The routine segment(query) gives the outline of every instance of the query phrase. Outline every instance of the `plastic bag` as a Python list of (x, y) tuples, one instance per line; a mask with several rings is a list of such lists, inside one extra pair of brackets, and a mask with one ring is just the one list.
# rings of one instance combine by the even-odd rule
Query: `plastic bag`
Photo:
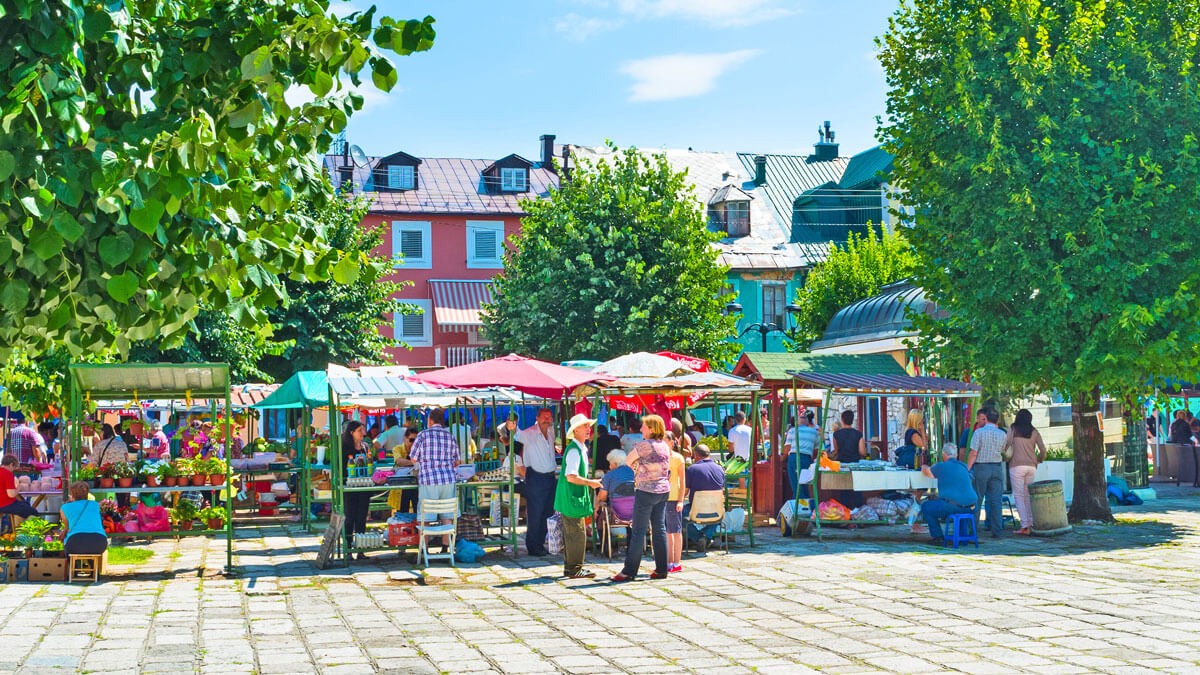
[(169, 515), (167, 509), (161, 506), (151, 507), (141, 504), (136, 510), (136, 518), (138, 527), (141, 532), (153, 532), (168, 531), (170, 528)]
[(462, 539), (456, 540), (454, 557), (456, 562), (463, 563), (474, 563), (485, 554), (484, 549), (474, 542)]
[(562, 522), (560, 514), (556, 513), (546, 520), (547, 525), (546, 548), (551, 555), (556, 555), (561, 553), (564, 547), (564, 539), (562, 529)]
[(836, 500), (830, 499), (820, 503), (819, 508), (820, 519), (829, 521), (848, 520), (851, 513), (849, 509)]
[(880, 520), (882, 519), (878, 513), (870, 506), (864, 505), (852, 511), (850, 519), (853, 520)]
[(724, 524), (727, 531), (733, 533), (739, 532), (743, 530), (745, 525), (746, 513), (745, 509), (738, 507), (727, 512), (724, 517)]

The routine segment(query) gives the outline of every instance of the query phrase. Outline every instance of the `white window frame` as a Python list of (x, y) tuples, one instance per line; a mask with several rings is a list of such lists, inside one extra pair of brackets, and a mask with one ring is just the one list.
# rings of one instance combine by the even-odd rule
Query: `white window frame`
[(392, 189), (415, 189), (415, 167), (408, 165), (388, 165), (388, 187)]
[[(431, 232), (431, 221), (392, 221), (391, 226), (393, 267), (397, 269), (405, 268), (410, 269), (432, 269)], [(403, 231), (420, 232), (422, 239), (422, 258), (402, 257), (401, 240)]]
[[(762, 323), (773, 323), (782, 329), (786, 329), (787, 315), (786, 309), (787, 301), (787, 283), (761, 282), (760, 305), (760, 314)], [(782, 294), (779, 316), (770, 318), (779, 320), (769, 320), (766, 313), (767, 309), (766, 297), (768, 288), (772, 288), (779, 289)]]
[(402, 322), (405, 315), (398, 313), (393, 314), (393, 331), (394, 339), (411, 347), (433, 347), (433, 319), (432, 299), (412, 299), (400, 298), (401, 303), (417, 306), (421, 311), (423, 319), (423, 336), (419, 339), (408, 339), (403, 335)]
[[(467, 259), (466, 263), (468, 269), (503, 269), (503, 259), (505, 236), (504, 221), (481, 221), (467, 220), (466, 225), (466, 241)], [(482, 231), (491, 231), (497, 236), (497, 257), (489, 259), (482, 259), (477, 256), (476, 249), (476, 233)]]
[[(525, 168), (500, 167), (501, 191), (518, 192), (525, 192), (528, 188), (528, 172)], [(520, 181), (519, 186), (517, 182), (518, 177)]]

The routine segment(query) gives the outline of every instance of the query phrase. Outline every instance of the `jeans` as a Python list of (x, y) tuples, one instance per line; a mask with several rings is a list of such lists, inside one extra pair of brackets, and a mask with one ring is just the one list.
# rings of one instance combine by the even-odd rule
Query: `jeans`
[(986, 513), (988, 529), (997, 537), (1003, 532), (1002, 499), (1004, 488), (1003, 463), (982, 463), (976, 462), (972, 467), (973, 485), (978, 498), (976, 509), (976, 524), (978, 529), (980, 513), (983, 513), (986, 499)]
[(553, 502), (557, 481), (554, 473), (541, 473), (527, 468), (525, 480), (524, 496), (527, 508), (527, 521), (526, 544), (529, 555), (544, 555), (546, 551), (547, 521), (554, 513)]
[(651, 528), (652, 541), (656, 572), (661, 577), (665, 577), (668, 571), (667, 560), (667, 548), (665, 526), (665, 508), (669, 495), (665, 493), (653, 493), (635, 490), (634, 514), (630, 531), (629, 542), (623, 567), (621, 573), (628, 577), (634, 577), (638, 573), (645, 546), (645, 539), (647, 527)]
[(813, 459), (811, 455), (795, 452), (787, 454), (787, 470), (790, 483), (792, 490), (788, 498), (797, 498), (797, 488), (799, 487), (799, 499), (808, 499), (808, 485), (799, 486), (799, 473), (809, 467), (812, 463)]
[(562, 524), (564, 539), (564, 576), (571, 576), (582, 572), (586, 547), (586, 540), (584, 524), (584, 518), (564, 517), (562, 519)]
[(1010, 466), (1009, 471), (1012, 484), (1012, 492), (1019, 516), (1022, 528), (1032, 527), (1032, 515), (1030, 498), (1028, 490), (1029, 485), (1033, 482), (1037, 467), (1025, 465), (1023, 466)]
[(720, 523), (716, 522), (700, 526), (687, 520), (690, 514), (691, 504), (690, 502), (685, 505), (682, 517), (687, 522), (686, 529), (686, 541), (695, 541), (703, 537), (711, 540), (718, 530)]
[(0, 507), (0, 514), (7, 514), (25, 518), (37, 516), (39, 511), (23, 498), (17, 498), (11, 503), (4, 507)]
[(939, 540), (944, 539), (941, 525), (941, 521), (954, 514), (968, 514), (972, 512), (971, 508), (958, 506), (942, 499), (930, 499), (922, 503), (920, 509), (921, 514), (928, 526), (930, 537)]

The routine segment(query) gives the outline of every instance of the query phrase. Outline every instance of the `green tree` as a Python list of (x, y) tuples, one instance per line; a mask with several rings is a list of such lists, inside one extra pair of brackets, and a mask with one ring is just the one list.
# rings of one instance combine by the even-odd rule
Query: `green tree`
[(492, 305), (484, 309), (484, 330), (496, 353), (515, 352), (552, 361), (571, 359), (606, 359), (630, 352), (668, 349), (722, 362), (732, 359), (738, 347), (727, 340), (734, 334), (735, 318), (723, 316), (721, 296), (727, 271), (716, 262), (715, 235), (709, 232), (683, 172), (674, 172), (662, 155), (648, 156), (634, 149), (620, 151), (612, 145), (613, 157), (582, 165), (548, 199), (523, 201), (527, 216), (494, 289)]
[(832, 246), (827, 259), (812, 271), (796, 294), (795, 303), (801, 308), (797, 315), (797, 340), (788, 344), (790, 351), (807, 351), (810, 345), (823, 335), (830, 321), (838, 310), (854, 302), (877, 294), (882, 286), (912, 276), (916, 267), (916, 257), (902, 233), (883, 230), (879, 233), (869, 226), (866, 235), (852, 234), (843, 246)]
[[(301, 200), (324, 206), (333, 194), (319, 167), (319, 157), (364, 99), (350, 89), (366, 72), (383, 91), (394, 87), (398, 71), (381, 49), (403, 55), (430, 48), (434, 35), (432, 17), (404, 22), (374, 17), (375, 8), (339, 19), (324, 0), (229, 2), (221, 0), (0, 0), (0, 227), (0, 358), (16, 347), (33, 355), (60, 345), (73, 356), (114, 345), (124, 354), (132, 342), (154, 338), (177, 345), (202, 306), (224, 313), (247, 328), (266, 321), (264, 310), (282, 300), (277, 276), (348, 279), (359, 263), (323, 243), (313, 222), (291, 208)], [(284, 97), (289, 88), (307, 88), (317, 99), (294, 107)]]
[(1200, 118), (1200, 90), (1194, 82), (1200, 60), (1200, 12), (1193, 0), (904, 0), (879, 45), (889, 85), (888, 117), (880, 132), (895, 160), (895, 175), (917, 209), (910, 239), (922, 260), (917, 279), (951, 318), (937, 323), (920, 317), (923, 349), (941, 373), (974, 373), (987, 388), (1028, 388), (1069, 393), (1074, 419), (1075, 489), (1070, 518), (1110, 520), (1102, 465), (1104, 450), (1096, 416), (1101, 390), (1122, 397), (1142, 393), (1153, 376), (1196, 374), (1200, 339), (1200, 249), (1194, 232), (1200, 185), (1200, 152), (1194, 121)]
[(156, 342), (144, 342), (133, 345), (128, 356), (128, 361), (146, 363), (227, 363), (230, 367), (230, 378), (236, 383), (270, 381), (270, 377), (260, 368), (260, 360), (269, 355), (280, 353), (290, 345), (266, 337), (265, 330), (244, 328), (226, 313), (204, 308), (190, 324), (188, 332), (179, 346), (161, 350)]
[(280, 382), (299, 370), (324, 370), (329, 363), (348, 365), (355, 363), (373, 364), (385, 362), (387, 348), (400, 344), (381, 335), (377, 329), (395, 313), (411, 313), (417, 309), (390, 297), (402, 286), (384, 279), (393, 270), (393, 259), (375, 252), (382, 242), (381, 227), (367, 228), (359, 225), (369, 206), (366, 200), (342, 196), (328, 206), (310, 208), (307, 215), (322, 224), (329, 245), (346, 252), (358, 265), (354, 280), (344, 283), (333, 280), (326, 281), (284, 280), (284, 286), (288, 299), (283, 306), (267, 310), (274, 332), (273, 340), (281, 342), (279, 350), (259, 356), (258, 367), (268, 375)]

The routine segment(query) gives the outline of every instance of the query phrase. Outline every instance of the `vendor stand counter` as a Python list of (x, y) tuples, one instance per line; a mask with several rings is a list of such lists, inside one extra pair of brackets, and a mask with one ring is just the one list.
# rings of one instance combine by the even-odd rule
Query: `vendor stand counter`
[[(819, 438), (826, 439), (830, 420), (829, 410), (832, 395), (887, 398), (927, 399), (927, 445), (930, 452), (940, 453), (943, 439), (949, 421), (947, 408), (940, 403), (952, 399), (981, 397), (981, 386), (943, 378), (919, 376), (843, 374), (788, 371), (793, 380), (792, 392), (784, 392), (791, 398), (794, 408), (792, 416), (798, 417), (801, 401), (820, 400)], [(810, 469), (812, 476), (809, 482), (814, 504), (810, 522), (820, 539), (822, 525), (889, 524), (890, 520), (827, 520), (820, 517), (821, 491), (842, 490), (858, 492), (922, 490), (936, 488), (936, 481), (915, 470), (894, 470), (873, 465), (870, 469), (856, 469), (854, 464), (840, 465), (838, 472), (822, 467), (823, 461), (814, 460)], [(799, 509), (794, 509), (790, 531), (808, 533), (808, 526), (800, 527)]]
[(57, 517), (59, 512), (58, 507), (51, 510), (42, 510), (41, 506), (48, 501), (48, 498), (52, 496), (62, 496), (62, 490), (48, 490), (31, 491), (19, 490), (19, 497), (31, 497), (30, 503), (38, 512), (38, 516), (52, 516)]
[[(198, 364), (160, 364), (73, 364), (69, 366), (67, 418), (69, 422), (64, 447), (67, 454), (72, 479), (76, 481), (81, 466), (82, 424), (89, 402), (101, 399), (124, 401), (140, 406), (140, 399), (184, 399), (188, 404), (197, 398), (210, 401), (212, 418), (217, 418), (218, 401), (224, 401), (224, 411), (232, 410), (229, 368), (227, 364), (210, 363)], [(225, 535), (227, 559), (225, 570), (227, 574), (233, 573), (232, 556), (233, 525), (230, 499), (225, 499), (225, 527), (219, 530), (197, 529), (174, 529), (154, 532), (112, 533), (111, 538)], [(95, 493), (127, 493), (171, 495), (186, 492), (208, 492), (211, 501), (222, 491), (232, 497), (232, 474), (227, 461), (225, 479), (222, 485), (162, 487), (96, 488)], [(231, 415), (224, 415), (225, 427), (223, 437), (224, 457), (229, 457), (232, 432)]]

